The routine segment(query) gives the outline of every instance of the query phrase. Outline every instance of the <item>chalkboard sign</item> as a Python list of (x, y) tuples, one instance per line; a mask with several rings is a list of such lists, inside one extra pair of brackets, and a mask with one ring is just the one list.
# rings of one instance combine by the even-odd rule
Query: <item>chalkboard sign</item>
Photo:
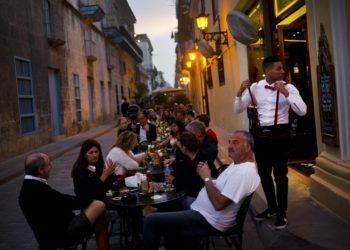
[(322, 141), (327, 144), (337, 146), (339, 145), (338, 134), (337, 102), (336, 97), (335, 90), (334, 69), (333, 65), (329, 65), (329, 72), (323, 72), (318, 65), (318, 69), (317, 67), (318, 77), (319, 100), (320, 108), (321, 127), (322, 133)]
[(317, 67), (319, 98), (320, 115), (321, 121), (322, 141), (327, 144), (337, 146), (339, 145), (338, 126), (338, 120), (337, 103), (334, 72), (334, 67), (331, 62), (332, 62), (328, 41), (323, 24), (321, 22), (320, 27), (320, 35), (318, 43), (319, 47), (318, 53), (319, 51), (318, 60), (319, 64)]

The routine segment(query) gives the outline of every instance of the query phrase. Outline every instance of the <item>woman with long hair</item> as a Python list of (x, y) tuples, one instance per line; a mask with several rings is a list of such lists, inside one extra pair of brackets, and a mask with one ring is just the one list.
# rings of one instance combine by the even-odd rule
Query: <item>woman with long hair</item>
[(124, 170), (136, 170), (140, 169), (139, 164), (145, 157), (147, 153), (133, 154), (132, 150), (138, 145), (138, 140), (136, 134), (130, 131), (123, 131), (117, 138), (115, 143), (112, 147), (106, 158), (110, 160), (119, 166), (118, 171), (116, 171), (117, 176), (118, 175), (124, 174)]
[(160, 144), (160, 147), (165, 147), (169, 145), (169, 144), (174, 148), (176, 145), (177, 139), (184, 131), (185, 133), (185, 126), (183, 122), (178, 120), (174, 120), (170, 125), (170, 128), (171, 130), (168, 137)]
[(174, 118), (170, 110), (166, 109), (165, 109), (162, 114), (161, 119), (162, 122), (166, 122), (169, 126), (171, 124), (174, 119)]
[(120, 117), (118, 120), (117, 125), (117, 136), (118, 136), (123, 132), (127, 130), (131, 130), (128, 128), (129, 122), (128, 118), (124, 117)]
[[(74, 164), (71, 173), (73, 180), (75, 193), (82, 203), (84, 208), (90, 204), (92, 200), (104, 200), (107, 189), (106, 182), (107, 178), (113, 174), (116, 170), (116, 164), (108, 160), (104, 163), (100, 144), (97, 141), (90, 139), (83, 141), (79, 155)], [(99, 249), (110, 249), (109, 243), (107, 223), (105, 215), (96, 220), (95, 227), (96, 242)]]

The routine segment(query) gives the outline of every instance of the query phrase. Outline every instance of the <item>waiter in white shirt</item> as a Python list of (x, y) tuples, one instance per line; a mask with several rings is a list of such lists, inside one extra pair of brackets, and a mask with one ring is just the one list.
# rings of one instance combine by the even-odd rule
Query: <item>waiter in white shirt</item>
[[(288, 194), (288, 181), (287, 174), (288, 148), (290, 141), (289, 124), (289, 109), (291, 108), (298, 116), (303, 116), (307, 113), (307, 108), (298, 91), (292, 84), (284, 82), (283, 79), (285, 74), (282, 63), (278, 58), (272, 57), (266, 57), (263, 62), (263, 67), (265, 78), (259, 82), (251, 84), (249, 80), (243, 81), (237, 93), (234, 103), (234, 112), (239, 113), (244, 111), (252, 102), (253, 97), (258, 112), (259, 126), (257, 132), (254, 136), (255, 142), (255, 146), (254, 151), (263, 188), (267, 201), (268, 208), (263, 212), (255, 216), (255, 220), (261, 221), (276, 215), (275, 228), (279, 230), (285, 228), (287, 224), (287, 215), (286, 217)], [(275, 193), (274, 183), (271, 174), (273, 168), (273, 170), (277, 193)], [(250, 87), (251, 95), (245, 90)]]

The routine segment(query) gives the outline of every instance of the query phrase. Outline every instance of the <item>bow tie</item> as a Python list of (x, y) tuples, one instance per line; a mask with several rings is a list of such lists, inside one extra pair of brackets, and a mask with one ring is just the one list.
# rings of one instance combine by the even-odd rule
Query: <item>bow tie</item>
[(271, 91), (276, 91), (276, 87), (268, 85), (265, 85), (265, 88), (268, 89), (273, 90)]

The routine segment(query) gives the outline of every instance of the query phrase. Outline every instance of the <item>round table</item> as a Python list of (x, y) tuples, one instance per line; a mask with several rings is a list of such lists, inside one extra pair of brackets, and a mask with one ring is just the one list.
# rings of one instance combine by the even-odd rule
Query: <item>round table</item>
[(128, 241), (129, 234), (125, 228), (120, 232), (121, 241), (121, 245), (124, 238), (124, 242), (131, 245), (131, 249), (138, 249), (140, 245), (140, 241), (139, 234), (141, 230), (140, 225), (142, 221), (142, 208), (146, 206), (152, 206), (156, 205), (169, 203), (177, 200), (181, 198), (185, 197), (186, 193), (183, 191), (178, 191), (174, 190), (159, 193), (153, 192), (144, 194), (137, 191), (129, 192), (129, 195), (135, 196), (135, 200), (132, 202), (126, 200), (122, 197), (128, 193), (117, 193), (107, 198), (107, 209), (112, 210), (116, 210), (119, 212), (122, 222), (120, 223), (126, 227), (128, 220), (130, 225), (131, 233), (131, 242)]

